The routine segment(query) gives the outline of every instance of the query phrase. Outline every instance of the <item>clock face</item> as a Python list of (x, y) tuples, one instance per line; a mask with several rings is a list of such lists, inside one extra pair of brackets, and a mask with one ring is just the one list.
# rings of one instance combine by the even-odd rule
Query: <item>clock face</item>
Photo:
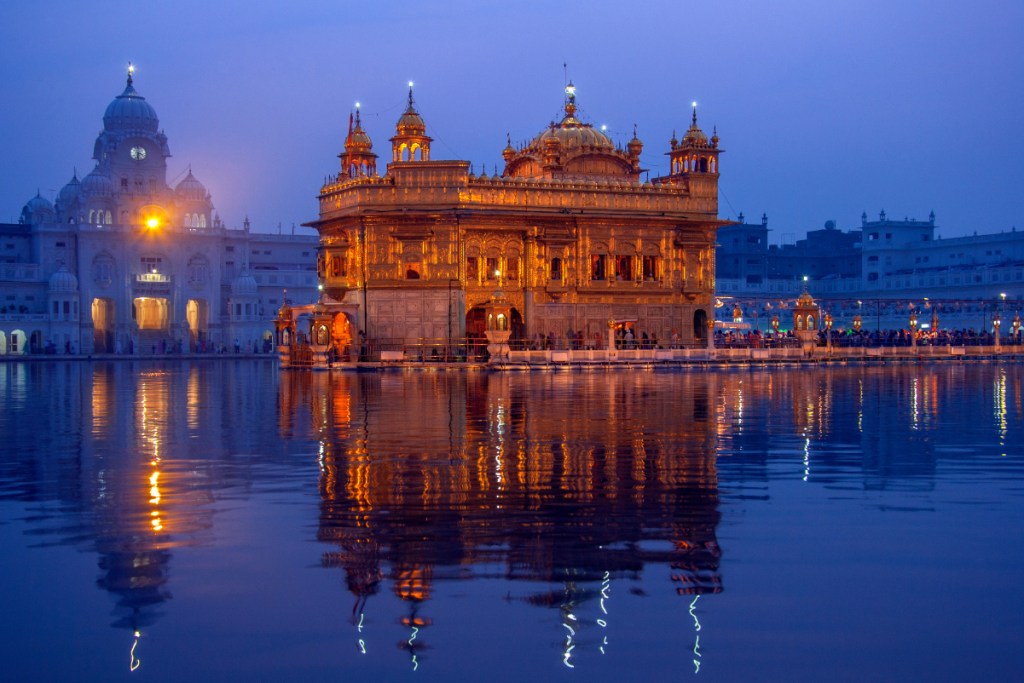
[(146, 158), (146, 149), (140, 146), (136, 146), (131, 148), (130, 152), (131, 158), (135, 160), (140, 161)]

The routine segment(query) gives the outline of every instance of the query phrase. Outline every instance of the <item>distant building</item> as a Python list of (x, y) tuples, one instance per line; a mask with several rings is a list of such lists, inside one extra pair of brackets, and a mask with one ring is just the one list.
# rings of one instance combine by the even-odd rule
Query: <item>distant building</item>
[(108, 105), (93, 150), (94, 168), (80, 180), (76, 171), (52, 203), (38, 193), (24, 205), (19, 223), (0, 225), (0, 354), (47, 353), (140, 353), (212, 350), (220, 347), (262, 350), (272, 337), (270, 318), (281, 303), (285, 287), (297, 298), (310, 298), (316, 291), (316, 236), (252, 233), (247, 218), (242, 229), (228, 229), (215, 212), (211, 195), (189, 169), (173, 189), (167, 182), (168, 144), (153, 107), (135, 90), (130, 69), (125, 90)]
[[(970, 301), (1024, 301), (1024, 233), (1015, 230), (947, 239), (937, 238), (934, 212), (925, 220), (912, 219), (892, 220), (882, 211), (874, 222), (863, 213), (860, 230), (842, 232), (829, 220), (823, 230), (812, 231), (794, 245), (760, 247), (751, 237), (767, 233), (767, 219), (763, 219), (762, 226), (734, 225), (719, 230), (717, 294), (724, 296), (755, 297), (795, 296), (801, 291), (805, 274), (816, 297), (856, 299), (945, 300)], [(738, 251), (742, 242), (746, 250)]]
[(504, 170), (475, 173), (467, 161), (433, 159), (426, 126), (411, 97), (391, 139), (390, 162), (380, 175), (371, 142), (357, 115), (344, 147), (340, 172), (320, 189), (320, 218), (311, 224), (321, 233), (320, 273), (330, 302), (331, 345), (341, 350), (359, 331), (372, 340), (399, 345), (484, 335), (484, 308), (499, 287), (511, 303), (512, 341), (580, 335), (586, 345), (605, 345), (610, 321), (665, 340), (675, 331), (684, 343), (705, 339), (713, 297), (715, 232), (723, 222), (718, 219), (719, 140), (716, 133), (709, 139), (697, 124), (696, 109), (683, 139), (669, 142), (670, 174), (644, 182), (639, 158), (644, 144), (634, 135), (624, 147), (617, 147), (605, 133), (576, 118), (575, 89), (569, 84), (562, 121), (545, 126), (530, 142), (518, 148), (509, 143), (503, 151)]

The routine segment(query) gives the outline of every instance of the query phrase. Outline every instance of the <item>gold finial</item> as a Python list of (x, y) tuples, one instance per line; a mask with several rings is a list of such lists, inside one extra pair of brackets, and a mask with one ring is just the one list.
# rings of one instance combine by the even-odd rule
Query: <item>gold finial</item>
[(134, 66), (129, 60), (127, 68), (127, 85), (131, 87), (133, 81)]

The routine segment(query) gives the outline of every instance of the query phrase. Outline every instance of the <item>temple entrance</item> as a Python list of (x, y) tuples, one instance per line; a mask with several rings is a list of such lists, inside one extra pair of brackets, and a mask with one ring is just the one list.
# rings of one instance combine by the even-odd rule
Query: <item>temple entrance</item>
[(466, 315), (466, 337), (470, 339), (485, 338), (486, 322), (486, 311), (482, 305), (476, 306), (469, 310)]
[(694, 322), (694, 339), (698, 341), (702, 341), (706, 340), (707, 324), (707, 313), (702, 309), (698, 309), (694, 314), (693, 320)]
[(168, 330), (169, 314), (168, 300), (163, 298), (137, 297), (133, 302), (133, 316), (140, 331), (155, 330), (164, 331)]
[(189, 346), (192, 351), (204, 352), (208, 340), (209, 318), (209, 303), (205, 300), (190, 299), (187, 303), (186, 310), (186, 317), (189, 333)]
[(115, 306), (112, 299), (104, 298), (95, 298), (92, 303), (93, 343), (93, 352), (98, 353), (112, 353), (114, 349)]
[(352, 339), (352, 326), (347, 316), (343, 313), (337, 313), (334, 318), (331, 330), (331, 343), (338, 358), (342, 360), (349, 360), (351, 351)]

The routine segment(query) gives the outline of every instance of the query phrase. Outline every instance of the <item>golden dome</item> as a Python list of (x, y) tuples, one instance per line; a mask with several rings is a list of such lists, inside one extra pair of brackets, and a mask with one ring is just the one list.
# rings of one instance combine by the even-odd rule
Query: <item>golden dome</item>
[(398, 121), (396, 127), (398, 135), (424, 135), (426, 131), (425, 123), (414, 107), (412, 88), (410, 87), (409, 91), (407, 108)]
[(683, 139), (681, 144), (692, 146), (705, 146), (709, 143), (707, 137), (699, 127), (697, 121), (696, 107), (693, 107), (692, 122)]
[(566, 89), (565, 117), (558, 123), (552, 123), (518, 151), (507, 147), (502, 154), (507, 163), (506, 174), (515, 177), (540, 177), (548, 171), (557, 177), (630, 177), (635, 173), (632, 161), (625, 151), (618, 149), (607, 135), (576, 118), (575, 89), (571, 82)]
[(802, 307), (816, 307), (813, 297), (805, 290), (798, 299), (797, 302), (797, 306)]
[(359, 109), (356, 109), (355, 118), (355, 126), (346, 140), (345, 145), (346, 152), (362, 152), (372, 150), (372, 142), (368, 135), (361, 126), (360, 114)]

